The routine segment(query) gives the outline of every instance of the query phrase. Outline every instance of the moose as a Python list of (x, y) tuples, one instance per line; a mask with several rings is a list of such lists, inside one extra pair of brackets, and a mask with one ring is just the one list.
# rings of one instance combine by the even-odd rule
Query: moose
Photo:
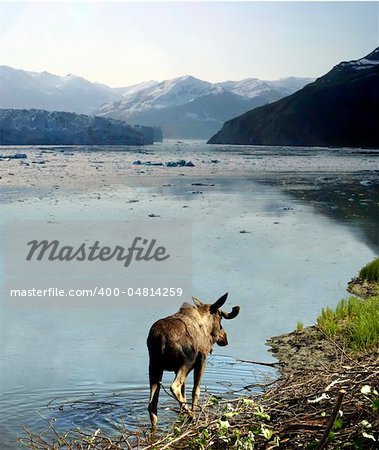
[[(175, 372), (175, 378), (170, 388), (173, 395), (185, 411), (192, 416), (197, 406), (200, 393), (200, 382), (205, 369), (207, 355), (212, 352), (213, 345), (226, 346), (228, 342), (227, 335), (221, 324), (221, 318), (232, 319), (239, 315), (240, 306), (234, 306), (231, 312), (227, 313), (220, 309), (226, 301), (228, 294), (226, 293), (212, 304), (205, 304), (195, 297), (193, 297), (194, 306), (184, 303), (178, 312), (154, 323), (151, 328), (147, 340), (147, 345), (149, 353), (149, 368), (150, 396), (148, 409), (153, 432), (157, 427), (157, 408), (161, 381), (164, 370)], [(194, 382), (192, 394), (192, 409), (190, 409), (186, 401), (185, 382), (190, 370), (194, 370)]]

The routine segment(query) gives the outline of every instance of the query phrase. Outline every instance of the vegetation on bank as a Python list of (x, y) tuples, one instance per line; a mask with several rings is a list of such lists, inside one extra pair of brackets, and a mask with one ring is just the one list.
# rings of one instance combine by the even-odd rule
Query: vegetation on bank
[(341, 300), (335, 309), (329, 308), (322, 309), (322, 313), (317, 320), (317, 324), (326, 335), (332, 338), (341, 340), (346, 347), (355, 352), (366, 352), (378, 350), (379, 346), (379, 295), (365, 300), (354, 297)]
[(354, 278), (349, 282), (348, 287), (348, 291), (353, 294), (362, 298), (368, 298), (374, 296), (379, 296), (379, 258), (376, 258), (361, 269), (358, 277)]
[(360, 278), (369, 282), (379, 282), (379, 258), (375, 259), (360, 270), (359, 275)]

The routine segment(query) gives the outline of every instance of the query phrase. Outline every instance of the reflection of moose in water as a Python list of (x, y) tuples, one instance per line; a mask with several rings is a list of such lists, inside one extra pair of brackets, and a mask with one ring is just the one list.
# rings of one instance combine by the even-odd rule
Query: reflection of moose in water
[[(193, 298), (195, 306), (184, 303), (178, 312), (155, 323), (151, 327), (147, 341), (150, 359), (149, 366), (150, 392), (149, 411), (152, 428), (155, 431), (157, 424), (157, 407), (161, 380), (164, 370), (174, 371), (176, 375), (171, 387), (171, 391), (180, 404), (188, 413), (192, 414), (197, 406), (200, 392), (200, 382), (205, 369), (206, 359), (214, 344), (224, 346), (228, 344), (227, 335), (221, 324), (221, 318), (232, 319), (238, 315), (240, 308), (236, 305), (229, 314), (219, 309), (225, 303), (228, 294), (225, 294), (213, 304), (203, 304), (200, 300)], [(185, 380), (192, 368), (194, 372), (194, 384), (192, 394), (192, 412), (186, 403)]]

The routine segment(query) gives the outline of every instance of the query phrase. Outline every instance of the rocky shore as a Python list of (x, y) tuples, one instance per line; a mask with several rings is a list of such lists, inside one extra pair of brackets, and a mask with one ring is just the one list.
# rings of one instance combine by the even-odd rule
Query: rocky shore
[(310, 326), (299, 331), (295, 331), (270, 338), (267, 342), (270, 347), (270, 351), (279, 361), (279, 369), (282, 376), (305, 373), (320, 368), (320, 366), (326, 367), (335, 362), (338, 358), (340, 353), (338, 347), (327, 338), (317, 326)]
[(348, 285), (348, 292), (361, 298), (368, 298), (372, 296), (379, 296), (379, 283), (371, 282), (358, 277), (351, 279)]
[[(288, 333), (272, 337), (267, 340), (267, 344), (270, 348), (270, 352), (278, 359), (281, 376), (286, 376), (298, 373), (308, 372), (319, 369), (321, 366), (325, 368), (335, 363), (342, 355), (343, 352), (346, 356), (343, 343), (333, 340), (324, 333), (320, 327), (313, 325)], [(359, 277), (354, 277), (348, 284), (347, 291), (351, 294), (362, 299), (367, 299), (375, 296), (379, 296), (379, 282), (371, 282)], [(378, 351), (372, 353), (372, 356), (379, 356), (379, 348)]]

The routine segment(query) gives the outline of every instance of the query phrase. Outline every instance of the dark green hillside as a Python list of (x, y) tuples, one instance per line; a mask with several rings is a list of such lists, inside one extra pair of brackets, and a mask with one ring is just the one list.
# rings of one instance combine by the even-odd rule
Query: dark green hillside
[(379, 48), (367, 56), (357, 61), (341, 63), (324, 76), (290, 96), (269, 105), (257, 108), (225, 123), (222, 129), (210, 139), (208, 143), (268, 145), (311, 146), (367, 147), (379, 147)]

